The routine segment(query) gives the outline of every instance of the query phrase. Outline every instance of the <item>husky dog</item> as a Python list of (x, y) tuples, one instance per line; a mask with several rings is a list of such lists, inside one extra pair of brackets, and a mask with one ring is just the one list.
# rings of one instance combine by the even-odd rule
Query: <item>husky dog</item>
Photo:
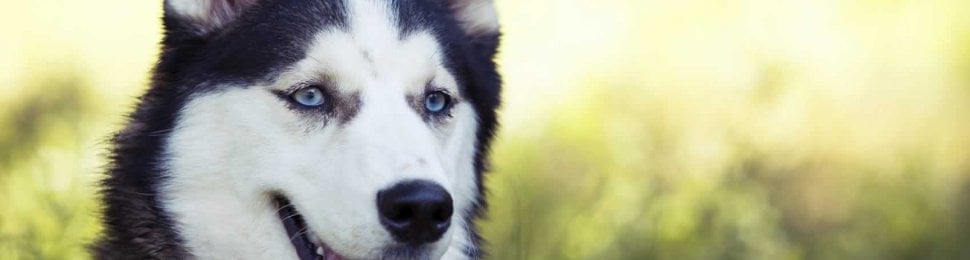
[(91, 251), (100, 259), (475, 259), (483, 257), (474, 223), (485, 207), (482, 176), (496, 121), (500, 82), (494, 61), (499, 36), (497, 19), (492, 0), (165, 0), (164, 5), (164, 35), (160, 59), (155, 68), (151, 84), (123, 130), (114, 136), (108, 175), (103, 182), (104, 232)]

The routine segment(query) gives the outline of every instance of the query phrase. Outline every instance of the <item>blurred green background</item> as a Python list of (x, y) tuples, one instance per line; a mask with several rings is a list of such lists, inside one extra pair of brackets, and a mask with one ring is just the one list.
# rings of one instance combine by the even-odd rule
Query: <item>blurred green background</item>
[[(493, 259), (970, 259), (970, 2), (963, 0), (914, 1), (892, 0), (841, 1), (705, 0), (675, 1), (650, 0), (497, 0), (505, 34), (499, 61), (505, 78), (503, 126), (494, 146), (492, 170), (488, 178), (491, 212), (481, 226)], [(99, 230), (94, 183), (101, 177), (108, 136), (119, 128), (137, 96), (145, 90), (160, 38), (160, 1), (102, 0), (97, 1), (35, 0), (0, 2), (0, 259), (87, 259), (84, 247)]]

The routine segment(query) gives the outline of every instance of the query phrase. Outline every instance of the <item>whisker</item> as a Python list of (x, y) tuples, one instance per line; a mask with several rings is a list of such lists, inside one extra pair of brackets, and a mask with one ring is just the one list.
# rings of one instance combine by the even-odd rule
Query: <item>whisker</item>
[(288, 205), (280, 206), (276, 211), (277, 216), (282, 210), (293, 207), (293, 205), (291, 204), (286, 204)]
[(309, 231), (307, 227), (304, 227), (288, 239), (291, 241), (292, 241), (298, 237), (300, 237), (308, 233), (308, 231)]
[(282, 218), (283, 221), (290, 220), (292, 218), (300, 216), (301, 215), (297, 213), (293, 213), (295, 214), (292, 214), (288, 216)]

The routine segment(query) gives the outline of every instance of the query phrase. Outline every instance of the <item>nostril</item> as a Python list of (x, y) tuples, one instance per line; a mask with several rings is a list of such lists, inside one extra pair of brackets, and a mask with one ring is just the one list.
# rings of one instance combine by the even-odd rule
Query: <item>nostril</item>
[(377, 195), (377, 204), (381, 222), (385, 227), (398, 241), (411, 244), (421, 244), (437, 241), (450, 226), (450, 219), (453, 213), (453, 202), (449, 193), (441, 186), (433, 182), (421, 180), (413, 180), (399, 183), (387, 189), (380, 191)]
[(396, 222), (406, 222), (413, 218), (415, 206), (411, 205), (402, 203), (403, 204), (392, 204), (389, 208), (388, 212), (386, 214), (387, 219)]
[(438, 222), (444, 222), (449, 221), (453, 213), (453, 211), (451, 203), (449, 203), (445, 205), (444, 204), (439, 206), (440, 207), (435, 208), (433, 215), (433, 221)]

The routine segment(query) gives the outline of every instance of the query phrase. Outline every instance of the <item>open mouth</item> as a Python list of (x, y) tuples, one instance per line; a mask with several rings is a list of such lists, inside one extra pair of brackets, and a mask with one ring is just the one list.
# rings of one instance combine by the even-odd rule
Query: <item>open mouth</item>
[(274, 199), (278, 208), (278, 215), (295, 250), (300, 260), (342, 260), (344, 259), (325, 244), (307, 226), (303, 218), (292, 204), (284, 196), (275, 196)]

